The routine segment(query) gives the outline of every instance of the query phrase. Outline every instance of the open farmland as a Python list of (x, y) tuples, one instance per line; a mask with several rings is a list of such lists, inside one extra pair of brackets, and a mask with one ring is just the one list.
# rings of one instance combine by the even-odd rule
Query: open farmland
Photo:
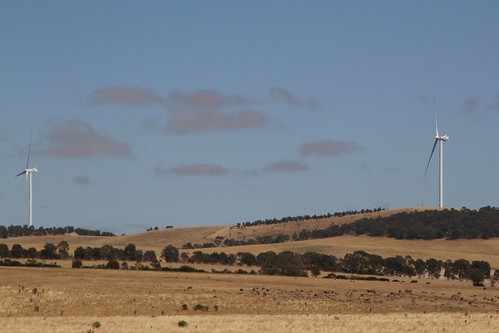
[[(499, 324), (499, 288), (493, 287), (486, 280), (486, 287), (473, 287), (470, 281), (451, 281), (440, 279), (390, 277), (390, 282), (239, 274), (222, 274), (127, 270), (71, 269), (71, 260), (45, 260), (49, 262), (57, 261), (62, 268), (0, 267), (0, 317), (3, 332), (94, 332), (259, 332), (271, 330), (278, 332), (397, 332), (404, 330), (415, 332), (453, 331), (460, 332), (495, 332)], [(193, 251), (234, 253), (249, 252), (256, 254), (267, 251), (304, 253), (311, 251), (343, 257), (347, 253), (361, 250), (385, 257), (399, 255), (420, 258), (484, 260), (489, 262), (494, 270), (499, 268), (499, 239), (417, 240), (397, 240), (390, 237), (346, 236), (269, 244), (185, 250), (192, 255)], [(171, 244), (179, 247), (187, 242), (198, 243), (212, 242), (218, 237), (243, 239), (265, 235), (289, 234), (303, 229), (326, 228), (332, 224), (350, 223), (367, 215), (359, 214), (354, 216), (332, 217), (322, 219), (243, 227), (232, 226), (173, 228), (115, 237), (73, 235), (9, 237), (0, 241), (10, 246), (16, 244), (41, 250), (46, 243), (68, 242), (71, 256), (76, 247), (100, 247), (106, 245), (122, 248), (131, 243), (143, 251), (154, 250), (158, 256), (166, 245)], [(214, 264), (188, 264), (208, 272), (212, 269), (235, 271), (239, 268), (248, 271), (259, 267), (237, 266), (225, 266)], [(83, 265), (103, 264), (107, 262), (85, 260)], [(162, 266), (179, 267), (182, 263), (168, 264), (163, 261)], [(371, 213), (388, 215), (402, 210)], [(178, 322), (185, 322), (187, 327), (180, 327)]]
[[(499, 292), (494, 288), (477, 288), (466, 282), (421, 279), (416, 284), (402, 278), (399, 282), (375, 282), (268, 276), (133, 271), (95, 270), (60, 268), (1, 268), (0, 273), (0, 313), (4, 332), (86, 332), (96, 321), (102, 325), (95, 332), (134, 332), (138, 331), (159, 332), (182, 332), (187, 331), (206, 332), (263, 331), (276, 327), (278, 332), (290, 331), (294, 332), (307, 331), (317, 332), (372, 331), (394, 332), (404, 328), (416, 332), (433, 331), (437, 328), (469, 332), (493, 332), (499, 324)], [(180, 319), (189, 323), (187, 328), (177, 327)], [(194, 311), (197, 304), (204, 306), (206, 311)]]

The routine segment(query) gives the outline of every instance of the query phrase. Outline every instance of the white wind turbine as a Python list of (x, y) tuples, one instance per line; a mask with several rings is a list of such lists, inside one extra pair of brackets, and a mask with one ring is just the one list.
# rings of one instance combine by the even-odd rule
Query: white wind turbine
[(28, 209), (28, 223), (31, 228), (32, 224), (32, 174), (38, 172), (38, 171), (37, 167), (29, 168), (29, 160), (30, 156), (31, 142), (32, 136), (30, 136), (30, 141), (28, 149), (28, 156), (25, 170), (15, 176), (17, 177), (21, 175), (26, 174), (26, 178), (28, 189), (28, 196), (29, 200)]
[(439, 133), (438, 128), (437, 115), (435, 109), (435, 101), (434, 103), (435, 127), (435, 141), (426, 167), (425, 176), (426, 176), (431, 159), (436, 147), (437, 143), (439, 144), (439, 207), (443, 208), (443, 142), (448, 141), (450, 137), (446, 134), (440, 136)]

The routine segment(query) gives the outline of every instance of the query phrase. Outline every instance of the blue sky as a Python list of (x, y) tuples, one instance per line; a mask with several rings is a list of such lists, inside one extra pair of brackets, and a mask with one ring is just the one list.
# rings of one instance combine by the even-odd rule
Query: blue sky
[(424, 173), (434, 138), (433, 100), (435, 96), (441, 134), (448, 133), (451, 139), (444, 144), (445, 204), (448, 208), (498, 206), (499, 190), (499, 37), (499, 2), (493, 1), (85, 1), (1, 1), (0, 6), (0, 225), (27, 224), (25, 179), (13, 177), (25, 168), (30, 131), (33, 137), (30, 165), (40, 169), (34, 176), (34, 226), (77, 226), (123, 233), (139, 232), (154, 226), (222, 225), (268, 218), (381, 207), (390, 208), (438, 205), (438, 156), (434, 156), (426, 179)]

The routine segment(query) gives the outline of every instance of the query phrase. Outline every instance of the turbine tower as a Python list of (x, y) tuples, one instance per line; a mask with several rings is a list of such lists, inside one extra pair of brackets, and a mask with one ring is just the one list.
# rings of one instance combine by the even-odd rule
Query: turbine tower
[(439, 207), (443, 208), (443, 142), (448, 141), (450, 137), (446, 134), (439, 136), (437, 116), (435, 109), (435, 101), (434, 104), (435, 127), (435, 141), (426, 167), (425, 176), (426, 176), (431, 159), (435, 150), (437, 144), (439, 144)]
[(28, 156), (25, 170), (16, 175), (16, 177), (20, 176), (21, 175), (26, 174), (26, 178), (28, 189), (28, 196), (29, 200), (28, 207), (28, 224), (31, 228), (32, 224), (32, 177), (33, 173), (39, 172), (38, 171), (37, 167), (29, 168), (29, 163), (31, 144), (31, 140), (32, 136), (30, 136), (30, 141), (28, 151)]

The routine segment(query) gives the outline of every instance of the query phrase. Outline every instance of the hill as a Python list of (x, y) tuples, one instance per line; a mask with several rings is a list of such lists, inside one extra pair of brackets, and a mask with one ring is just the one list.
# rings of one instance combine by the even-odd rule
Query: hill
[(80, 246), (89, 246), (94, 247), (108, 245), (115, 247), (123, 247), (130, 243), (135, 244), (138, 248), (151, 249), (161, 249), (170, 244), (180, 248), (187, 243), (197, 244), (212, 243), (216, 241), (217, 237), (224, 239), (244, 240), (261, 236), (275, 236), (283, 234), (291, 237), (294, 233), (298, 233), (304, 229), (309, 231), (326, 229), (332, 225), (345, 225), (366, 218), (386, 217), (396, 213), (430, 210), (438, 209), (433, 207), (420, 207), (416, 208), (407, 208), (388, 210), (378, 212), (354, 214), (342, 216), (337, 216), (272, 224), (262, 224), (251, 226), (234, 225), (222, 226), (182, 227), (169, 228), (122, 236), (80, 236), (73, 233), (64, 235), (31, 236), (15, 237), (0, 239), (0, 243), (4, 243), (10, 246), (17, 243), (21, 244), (25, 247), (33, 247), (40, 250), (46, 242), (56, 244), (63, 240), (67, 241), (73, 248)]
[[(122, 248), (131, 243), (144, 251), (153, 250), (159, 255), (164, 247), (169, 244), (173, 245), (179, 248), (188, 242), (195, 244), (214, 243), (218, 238), (243, 240), (263, 236), (275, 236), (282, 234), (290, 236), (304, 229), (309, 231), (324, 229), (334, 225), (345, 225), (368, 218), (387, 217), (395, 214), (435, 210), (435, 207), (418, 207), (342, 216), (330, 217), (272, 224), (268, 225), (263, 224), (254, 226), (215, 226), (170, 228), (123, 236), (80, 236), (76, 235), (38, 236), (13, 237), (4, 239), (0, 239), (0, 243), (5, 243), (10, 247), (14, 244), (20, 244), (25, 248), (32, 247), (41, 250), (46, 243), (57, 244), (63, 240), (69, 243), (71, 255), (76, 247), (100, 247), (106, 245)], [(404, 255), (410, 255), (415, 258), (435, 258), (443, 260), (464, 258), (470, 260), (486, 260), (495, 268), (499, 268), (499, 238), (485, 240), (477, 239), (469, 239), (447, 240), (443, 239), (429, 240), (401, 240), (385, 237), (375, 237), (346, 235), (337, 237), (286, 242), (277, 244), (264, 244), (201, 249), (205, 252), (223, 252), (227, 253), (248, 252), (256, 254), (270, 250), (277, 252), (288, 250), (300, 253), (312, 251), (343, 257), (345, 254), (360, 250), (383, 256)], [(196, 250), (186, 250), (191, 253)]]

